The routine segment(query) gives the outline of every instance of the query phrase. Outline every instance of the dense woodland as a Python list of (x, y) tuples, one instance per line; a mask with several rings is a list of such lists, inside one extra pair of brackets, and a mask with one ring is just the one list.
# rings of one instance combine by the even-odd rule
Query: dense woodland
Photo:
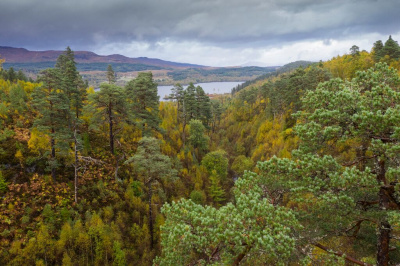
[(400, 264), (400, 75), (400, 46), (390, 37), (385, 43), (377, 40), (370, 53), (351, 46), (349, 54), (338, 56), (328, 61), (276, 73), (234, 90), (232, 95), (210, 100), (201, 87), (176, 85), (168, 102), (160, 102), (152, 73), (141, 73), (124, 87), (115, 85), (115, 74), (111, 65), (107, 70), (107, 83), (103, 83), (97, 92), (86, 84), (77, 70), (73, 52), (68, 47), (54, 67), (41, 72), (36, 82), (28, 81), (24, 75), (2, 70), (0, 84), (0, 265), (300, 265), (393, 265)]

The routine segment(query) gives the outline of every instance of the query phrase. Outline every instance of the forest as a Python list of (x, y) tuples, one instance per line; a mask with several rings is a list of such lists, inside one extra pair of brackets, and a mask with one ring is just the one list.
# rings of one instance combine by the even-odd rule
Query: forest
[(41, 72), (35, 81), (27, 79), (23, 72), (1, 69), (4, 59), (0, 61), (0, 265), (329, 265), (399, 265), (400, 258), (400, 46), (390, 35), (386, 42), (376, 41), (370, 51), (362, 51), (355, 45), (345, 54), (326, 61), (281, 69), (232, 90), (232, 95), (222, 95), (211, 100), (201, 87), (191, 84), (185, 89), (179, 84), (174, 85), (169, 101), (159, 101), (157, 86), (151, 73), (142, 72), (122, 87), (115, 84), (116, 71), (108, 65), (104, 84), (96, 91), (84, 81), (77, 68), (73, 51), (68, 47), (53, 66)]

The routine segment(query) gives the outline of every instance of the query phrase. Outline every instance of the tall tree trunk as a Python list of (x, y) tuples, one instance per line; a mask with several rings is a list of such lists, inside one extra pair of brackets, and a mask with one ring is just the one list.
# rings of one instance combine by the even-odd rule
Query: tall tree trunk
[(110, 150), (113, 155), (114, 153), (114, 141), (113, 128), (113, 124), (112, 109), (111, 102), (108, 109), (109, 123), (109, 140)]
[(74, 134), (74, 147), (75, 161), (74, 168), (75, 172), (74, 187), (74, 195), (75, 203), (77, 203), (77, 199), (78, 181), (78, 169), (79, 165), (78, 156), (78, 151), (77, 144), (78, 146), (77, 135), (76, 129), (75, 127)]
[(378, 242), (377, 245), (377, 265), (380, 266), (385, 266), (389, 265), (389, 247), (390, 239), (391, 227), (389, 223), (385, 220), (380, 223)]
[(148, 185), (148, 195), (149, 213), (149, 222), (150, 240), (150, 246), (152, 250), (154, 246), (154, 236), (153, 229), (152, 206), (151, 202), (152, 196), (152, 190), (151, 183), (149, 180)]
[[(55, 146), (55, 141), (53, 137), (51, 137), (51, 159), (52, 163), (51, 168), (51, 175), (54, 182), (56, 181), (56, 170), (54, 165), (53, 165), (56, 159)], [(54, 134), (54, 128), (51, 129), (52, 134)]]
[[(379, 232), (377, 246), (377, 266), (385, 266), (389, 265), (389, 247), (390, 241), (391, 227), (389, 223), (385, 217), (381, 222), (379, 226)], [(382, 211), (387, 211), (390, 207), (390, 199), (385, 187), (387, 184), (386, 178), (385, 161), (380, 159), (378, 162), (379, 168), (378, 177), (377, 175), (378, 181), (381, 185), (379, 192), (379, 206)]]

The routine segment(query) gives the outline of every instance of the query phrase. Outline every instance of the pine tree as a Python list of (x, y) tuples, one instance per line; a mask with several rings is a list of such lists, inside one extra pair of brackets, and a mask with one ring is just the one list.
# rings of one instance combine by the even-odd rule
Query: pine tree
[(116, 80), (116, 76), (114, 71), (110, 63), (107, 68), (107, 75), (106, 73), (107, 79), (109, 84), (114, 84)]
[(215, 100), (211, 102), (211, 112), (212, 116), (211, 121), (211, 129), (214, 134), (217, 125), (219, 125), (221, 118), (222, 113), (223, 111), (221, 103), (218, 101)]
[(62, 78), (60, 85), (67, 96), (69, 101), (70, 111), (71, 115), (68, 117), (69, 126), (74, 146), (74, 166), (75, 172), (74, 176), (75, 190), (75, 202), (77, 202), (77, 194), (78, 174), (79, 164), (78, 153), (81, 148), (81, 144), (80, 127), (81, 121), (80, 117), (83, 110), (83, 106), (87, 95), (86, 90), (86, 85), (83, 81), (82, 78), (77, 70), (76, 63), (74, 57), (74, 52), (68, 46), (62, 55), (58, 57), (55, 68), (60, 71)]
[(383, 54), (386, 55), (390, 56), (391, 59), (395, 59), (396, 60), (400, 58), (400, 48), (398, 43), (392, 39), (391, 35), (390, 35), (383, 48)]
[(59, 165), (56, 155), (56, 148), (60, 154), (67, 154), (69, 149), (68, 141), (71, 137), (70, 125), (69, 123), (71, 115), (69, 101), (68, 97), (60, 85), (62, 82), (62, 77), (59, 69), (47, 69), (42, 72), (38, 78), (38, 81), (42, 82), (42, 86), (35, 89), (32, 95), (34, 108), (36, 109), (38, 113), (33, 126), (42, 132), (50, 136), (50, 153), (49, 168), (54, 181), (56, 178), (56, 172), (55, 172)]
[(175, 178), (177, 173), (175, 169), (173, 169), (171, 161), (169, 157), (161, 153), (159, 141), (156, 138), (144, 137), (139, 142), (138, 150), (135, 155), (127, 160), (125, 164), (133, 164), (136, 168), (142, 179), (144, 184), (147, 188), (149, 209), (148, 214), (151, 244), (152, 249), (154, 245), (153, 212), (152, 205), (153, 185), (162, 184), (163, 180)]
[(9, 81), (11, 82), (15, 82), (17, 79), (17, 73), (16, 75), (15, 71), (13, 67), (10, 67), (8, 71), (8, 72), (7, 76)]
[(209, 178), (210, 183), (209, 190), (209, 194), (213, 201), (217, 207), (225, 200), (225, 192), (221, 186), (220, 183), (220, 179), (218, 178), (216, 170), (213, 170)]
[(270, 200), (256, 184), (257, 175), (253, 173), (246, 173), (244, 177), (236, 182), (233, 191), (234, 198), (233, 202), (219, 208), (199, 205), (190, 200), (182, 199), (180, 201), (164, 204), (162, 211), (166, 218), (161, 233), (162, 254), (154, 261), (158, 265), (201, 265), (209, 262), (213, 264), (230, 265), (252, 264), (257, 265), (289, 265), (293, 257), (297, 239), (297, 231), (301, 228), (292, 210), (288, 208), (273, 205)]
[(76, 63), (74, 57), (74, 53), (68, 46), (62, 55), (58, 57), (55, 68), (59, 70), (62, 77), (62, 81), (61, 85), (63, 89), (68, 96), (70, 103), (71, 109), (75, 115), (76, 120), (80, 117), (83, 107), (83, 103), (87, 96), (86, 91), (86, 86), (77, 70)]
[(205, 133), (205, 128), (201, 121), (199, 120), (194, 119), (190, 121), (189, 126), (190, 126), (189, 133), (189, 141), (193, 148), (195, 149), (196, 155), (197, 160), (201, 161), (203, 155), (208, 149), (209, 138)]
[(381, 40), (377, 40), (373, 45), (374, 60), (375, 62), (379, 62), (380, 60), (384, 55), (384, 46)]
[(188, 87), (186, 89), (184, 95), (184, 111), (187, 122), (188, 123), (189, 123), (191, 119), (196, 119), (197, 115), (197, 110), (196, 93), (196, 89), (192, 82), (190, 83)]
[(130, 102), (132, 110), (134, 111), (136, 117), (140, 120), (138, 124), (142, 130), (143, 135), (150, 135), (152, 130), (160, 130), (159, 125), (161, 121), (159, 115), (159, 99), (157, 85), (153, 80), (151, 71), (148, 73), (139, 73), (136, 79), (129, 82), (126, 86), (126, 93), (131, 102)]
[(197, 86), (196, 89), (196, 94), (195, 94), (197, 106), (196, 119), (198, 119), (202, 122), (204, 126), (208, 128), (212, 116), (211, 111), (211, 105), (210, 98), (205, 93), (201, 86)]
[(176, 84), (171, 90), (172, 93), (169, 96), (169, 98), (176, 101), (177, 105), (177, 120), (178, 124), (182, 121), (185, 127), (186, 123), (186, 122), (184, 114), (184, 89), (181, 84)]
[[(270, 195), (275, 195), (274, 202), (279, 202), (282, 197), (290, 198), (299, 221), (306, 226), (306, 230), (301, 233), (308, 243), (327, 251), (333, 248), (325, 247), (333, 237), (339, 236), (349, 237), (359, 245), (371, 250), (376, 249), (376, 265), (387, 265), (399, 263), (398, 257), (389, 255), (393, 235), (398, 235), (398, 227), (400, 204), (398, 182), (400, 139), (400, 78), (396, 70), (390, 68), (385, 64), (379, 63), (367, 71), (358, 72), (356, 77), (350, 82), (335, 79), (320, 84), (315, 91), (308, 91), (303, 98), (303, 110), (296, 115), (301, 122), (294, 128), (301, 141), (299, 150), (292, 152), (292, 159), (279, 159), (275, 157), (268, 161), (257, 164), (263, 179), (252, 186), (265, 187)], [(360, 258), (367, 255), (362, 250), (358, 250)], [(348, 261), (356, 260), (344, 256)]]
[(102, 122), (107, 122), (109, 129), (109, 140), (110, 152), (114, 155), (114, 142), (117, 134), (120, 130), (124, 122), (131, 121), (131, 114), (127, 106), (126, 97), (125, 91), (121, 87), (111, 84), (102, 83), (100, 86), (100, 91), (94, 93), (89, 96), (90, 105), (87, 107), (89, 112), (93, 113), (92, 122), (91, 128), (98, 128), (98, 125)]

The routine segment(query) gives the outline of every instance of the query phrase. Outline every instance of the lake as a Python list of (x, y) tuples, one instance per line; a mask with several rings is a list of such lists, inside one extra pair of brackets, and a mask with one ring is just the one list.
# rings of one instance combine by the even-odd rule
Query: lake
[[(198, 86), (202, 87), (205, 92), (205, 93), (212, 94), (219, 94), (230, 93), (232, 89), (238, 85), (244, 83), (242, 82), (210, 82), (208, 83), (201, 83), (193, 84), (197, 87)], [(175, 86), (168, 85), (170, 86), (158, 86), (158, 94), (160, 97), (160, 101), (163, 101), (165, 96), (169, 95), (171, 93), (171, 89)], [(184, 88), (187, 88), (188, 85), (185, 85)]]

